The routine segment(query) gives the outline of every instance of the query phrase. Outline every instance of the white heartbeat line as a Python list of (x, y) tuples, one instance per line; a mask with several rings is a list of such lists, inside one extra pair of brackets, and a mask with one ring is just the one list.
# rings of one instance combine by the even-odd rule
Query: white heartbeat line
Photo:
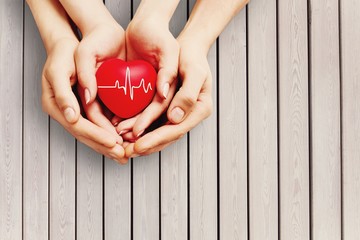
[(151, 83), (148, 83), (147, 87), (145, 87), (145, 82), (143, 78), (141, 80), (139, 86), (132, 86), (130, 70), (128, 66), (126, 70), (125, 82), (125, 86), (121, 86), (118, 80), (116, 80), (113, 86), (98, 86), (98, 88), (105, 89), (121, 89), (123, 90), (125, 95), (127, 95), (128, 83), (129, 85), (130, 92), (130, 96), (131, 100), (133, 100), (134, 94), (134, 89), (138, 89), (142, 87), (145, 93), (148, 93), (149, 90), (152, 90)]

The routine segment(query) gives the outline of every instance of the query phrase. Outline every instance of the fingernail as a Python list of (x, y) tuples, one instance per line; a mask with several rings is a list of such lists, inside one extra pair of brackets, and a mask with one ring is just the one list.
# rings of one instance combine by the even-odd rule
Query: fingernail
[(115, 122), (116, 123), (112, 123), (114, 124), (112, 125), (116, 127), (119, 123), (120, 122)]
[(141, 156), (137, 154), (133, 154), (132, 153), (131, 158), (135, 158)]
[(72, 122), (74, 120), (75, 116), (75, 112), (71, 107), (67, 107), (64, 111), (64, 114), (65, 118), (68, 122)]
[(86, 104), (88, 104), (90, 101), (90, 92), (88, 88), (86, 88), (84, 92), (84, 95)]
[(177, 107), (173, 109), (171, 113), (171, 118), (173, 122), (177, 123), (181, 122), (181, 121), (183, 118), (185, 113), (184, 112), (181, 108)]
[(166, 100), (169, 91), (169, 87), (170, 87), (169, 83), (165, 83), (163, 87), (163, 95)]
[(121, 130), (119, 133), (119, 135), (121, 135), (129, 132), (129, 130)]
[(139, 137), (144, 133), (144, 130), (143, 130), (139, 132), (136, 137), (138, 138)]

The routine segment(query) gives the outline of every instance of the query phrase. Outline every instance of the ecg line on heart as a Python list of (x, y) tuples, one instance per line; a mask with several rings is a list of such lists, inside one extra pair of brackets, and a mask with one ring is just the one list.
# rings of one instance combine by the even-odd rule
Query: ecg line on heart
[(125, 81), (125, 86), (121, 86), (119, 80), (116, 80), (113, 86), (98, 86), (98, 88), (103, 89), (121, 89), (123, 90), (125, 95), (127, 95), (128, 87), (129, 84), (130, 96), (131, 100), (133, 100), (134, 96), (134, 89), (138, 89), (142, 87), (145, 93), (148, 93), (149, 90), (152, 90), (151, 83), (148, 83), (147, 87), (145, 87), (145, 80), (142, 78), (139, 85), (137, 86), (132, 86), (130, 70), (128, 66), (126, 70)]

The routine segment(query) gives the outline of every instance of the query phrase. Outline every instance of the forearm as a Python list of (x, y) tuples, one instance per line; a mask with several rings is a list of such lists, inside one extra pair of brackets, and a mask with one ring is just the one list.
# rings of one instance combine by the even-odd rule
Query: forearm
[(229, 22), (250, 0), (197, 0), (197, 1), (192, 11), (189, 19), (186, 25), (178, 38), (180, 42), (189, 40), (202, 47), (207, 51)]
[(26, 0), (31, 10), (43, 41), (45, 47), (47, 52), (49, 52), (56, 42), (64, 38), (71, 38), (75, 40), (77, 39), (73, 31), (68, 17), (66, 13), (60, 4), (57, 0)]
[(167, 23), (169, 22), (177, 7), (180, 1), (181, 0), (165, 0), (167, 1), (161, 0), (142, 0), (138, 8), (134, 17), (134, 19), (147, 19), (153, 17), (160, 18), (166, 22)]
[(105, 6), (102, 0), (59, 0), (61, 4), (64, 8), (71, 18), (79, 28), (83, 35), (85, 35), (91, 31), (94, 28), (100, 24), (106, 23), (107, 24), (111, 23), (112, 24), (116, 24), (116, 22), (111, 15)]

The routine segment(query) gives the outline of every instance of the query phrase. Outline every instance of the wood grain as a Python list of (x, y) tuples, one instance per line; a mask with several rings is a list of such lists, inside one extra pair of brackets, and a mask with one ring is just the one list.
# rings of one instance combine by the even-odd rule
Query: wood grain
[(310, 189), (309, 180), (310, 178), (309, 171), (309, 103), (308, 98), (309, 94), (308, 87), (308, 52), (307, 5), (307, 1), (285, 0), (279, 0), (279, 19), (278, 23), (279, 33), (279, 71), (280, 127), (279, 131), (280, 157), (280, 211), (281, 215), (280, 220), (280, 233), (281, 239), (297, 239), (301, 240), (310, 238), (310, 216), (309, 201)]
[(248, 126), (249, 136), (249, 198), (250, 238), (256, 240), (263, 240), (278, 239), (278, 172), (277, 166), (278, 162), (277, 141), (277, 82), (276, 23), (276, 0), (258, 0), (249, 2), (248, 9), (248, 53), (249, 75), (248, 83), (249, 85), (249, 119)]
[(311, 5), (311, 110), (312, 155), (312, 231), (313, 239), (341, 239), (341, 200), (340, 171), (341, 167), (340, 156), (340, 88), (339, 55), (339, 43), (338, 0), (324, 0), (316, 1), (312, 0)]
[[(125, 240), (131, 238), (131, 166), (130, 161), (127, 165), (122, 166), (110, 159), (105, 159), (105, 168), (104, 172), (105, 176), (104, 189), (104, 222), (105, 240), (114, 240), (118, 239)], [(131, 14), (131, 5), (130, 7), (131, 0), (106, 0), (105, 4), (108, 9), (117, 22), (118, 22), (125, 30), (130, 20)]]
[(41, 99), (41, 85), (42, 69), (45, 62), (46, 54), (38, 31), (30, 10), (26, 4), (25, 11), (24, 61), (24, 147), (24, 163), (23, 167), (24, 179), (24, 191), (23, 189), (24, 199), (23, 205), (24, 211), (24, 239), (32, 239), (43, 240), (48, 239), (48, 179), (49, 175), (48, 170), (49, 169), (48, 142), (49, 119), (47, 115), (42, 112)]
[(1, 97), (0, 106), (0, 202), (0, 235), (3, 240), (18, 240), (22, 238), (22, 138), (22, 119), (23, 115), (22, 110), (22, 95), (23, 83), (22, 78), (23, 34), (23, 0), (2, 0), (0, 3), (0, 83), (0, 93)]
[(50, 184), (50, 224), (50, 240), (75, 240), (76, 226), (76, 191), (75, 193), (76, 185), (76, 148), (75, 139), (59, 124), (55, 120), (50, 120)]
[[(188, 227), (187, 228), (188, 220), (188, 193), (187, 189), (188, 177), (187, 171), (188, 169), (187, 146), (187, 136), (184, 137), (161, 152), (161, 237), (164, 239), (172, 239), (176, 240), (187, 239)], [(171, 20), (169, 27), (173, 35), (177, 36), (183, 28), (187, 19), (187, 2), (181, 0)]]
[(77, 147), (77, 170), (76, 174), (77, 178), (77, 200), (76, 204), (77, 210), (77, 232), (76, 230), (77, 240), (102, 239), (103, 215), (103, 190), (102, 185), (103, 175), (102, 165), (103, 167), (103, 157), (85, 145), (78, 142)]
[(159, 215), (160, 208), (159, 193), (159, 153), (155, 153), (145, 157), (138, 157), (133, 160), (133, 232), (133, 239), (136, 240), (144, 239), (153, 240), (159, 239), (160, 234), (159, 229), (160, 220)]
[[(189, 195), (190, 201), (189, 205), (190, 211), (190, 239), (208, 240), (217, 239), (218, 230), (217, 227), (218, 222), (217, 217), (217, 144), (217, 109), (216, 105), (217, 99), (217, 69), (216, 65), (217, 57), (216, 51), (217, 47), (214, 43), (209, 52), (208, 59), (213, 79), (212, 97), (214, 105), (212, 115), (208, 118), (200, 123), (197, 127), (191, 130), (189, 140), (189, 162), (190, 174), (189, 178), (190, 184)], [(189, 9), (193, 8), (195, 1), (191, 0)]]
[(238, 240), (243, 239), (247, 239), (248, 235), (247, 194), (247, 85), (246, 32), (246, 11), (245, 7), (229, 24), (219, 38), (219, 111), (219, 126), (220, 136), (219, 135), (220, 166), (220, 238)]
[(357, 239), (360, 235), (360, 205), (359, 201), (360, 197), (360, 150), (359, 150), (360, 136), (360, 61), (359, 57), (360, 53), (360, 19), (359, 15), (360, 9), (360, 2), (356, 0), (348, 1), (341, 0), (341, 24), (342, 74), (341, 78), (342, 84), (342, 150), (343, 157), (342, 161), (343, 189), (343, 240)]
[[(217, 109), (215, 104), (213, 114), (210, 117), (202, 122), (190, 132), (190, 185), (190, 235), (191, 239), (208, 240), (217, 239), (217, 146), (216, 119)], [(216, 45), (213, 45), (209, 52), (208, 59), (211, 69), (213, 77), (213, 102), (216, 103), (217, 99), (216, 92)]]

